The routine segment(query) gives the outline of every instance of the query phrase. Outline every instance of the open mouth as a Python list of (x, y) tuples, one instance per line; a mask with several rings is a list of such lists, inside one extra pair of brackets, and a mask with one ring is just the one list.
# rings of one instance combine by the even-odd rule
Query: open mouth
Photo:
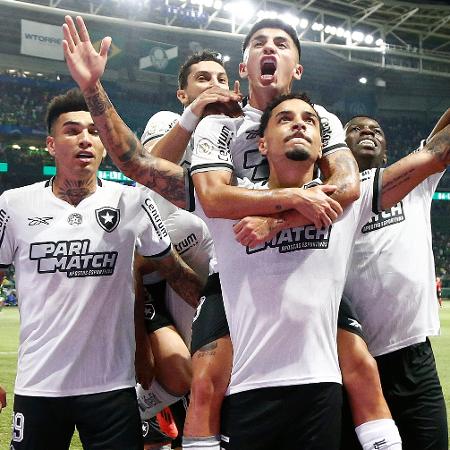
[(78, 159), (82, 159), (84, 160), (89, 159), (93, 159), (94, 157), (95, 156), (91, 153), (89, 152), (81, 152), (76, 155), (77, 160)]
[(376, 148), (376, 143), (373, 141), (369, 139), (364, 139), (360, 141), (359, 142), (358, 144), (364, 147)]
[(276, 59), (272, 57), (268, 57), (261, 60), (261, 77), (264, 79), (272, 79), (275, 73), (277, 68)]

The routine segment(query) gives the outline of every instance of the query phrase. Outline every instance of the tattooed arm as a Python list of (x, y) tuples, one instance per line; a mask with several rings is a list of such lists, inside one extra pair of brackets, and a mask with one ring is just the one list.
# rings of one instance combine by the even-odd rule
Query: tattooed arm
[(435, 134), (422, 150), (411, 154), (403, 158), (387, 168), (383, 172), (382, 182), (381, 209), (386, 209), (394, 205), (404, 198), (407, 194), (419, 184), (431, 175), (443, 171), (450, 163), (450, 125), (447, 124), (443, 129)]
[(359, 171), (358, 166), (350, 150), (344, 150), (342, 149), (322, 158), (319, 163), (320, 168), (323, 174), (325, 184), (330, 184), (338, 186), (332, 197), (344, 208), (354, 201), (359, 198)]
[(82, 91), (101, 139), (106, 149), (117, 166), (124, 174), (157, 192), (168, 200), (180, 207), (184, 207), (186, 202), (185, 171), (177, 165), (151, 155), (145, 150), (140, 142), (119, 116), (102, 87), (99, 81), (104, 72), (108, 52), (111, 42), (111, 38), (107, 37), (102, 40), (99, 53), (93, 47), (87, 29), (81, 16), (76, 18), (79, 33), (70, 15), (66, 16), (63, 31), (64, 36), (63, 47), (67, 64), (72, 76)]
[(153, 260), (155, 268), (159, 273), (179, 296), (185, 300), (188, 304), (194, 308), (198, 306), (199, 297), (204, 284), (196, 272), (187, 265), (174, 249), (169, 254), (163, 258)]

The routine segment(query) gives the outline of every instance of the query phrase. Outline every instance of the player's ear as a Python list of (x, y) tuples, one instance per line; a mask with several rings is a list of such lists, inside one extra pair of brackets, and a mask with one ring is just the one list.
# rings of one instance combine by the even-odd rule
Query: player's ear
[(384, 166), (385, 165), (387, 164), (387, 155), (388, 154), (384, 153), (382, 161)]
[(293, 75), (294, 79), (299, 80), (300, 80), (303, 72), (303, 66), (299, 64), (298, 63), (294, 69), (294, 73)]
[(239, 65), (239, 74), (242, 79), (246, 79), (248, 76), (247, 68), (247, 64), (245, 62), (241, 62)]
[(184, 105), (182, 106), (187, 106), (188, 104), (188, 96), (185, 90), (183, 89), (178, 89), (176, 93), (178, 100)]
[(258, 148), (261, 154), (261, 155), (266, 156), (267, 152), (267, 148), (265, 138), (263, 137), (262, 136), (259, 140), (258, 144)]
[(47, 136), (46, 141), (46, 146), (49, 153), (52, 157), (55, 157), (54, 142), (54, 138), (51, 136)]

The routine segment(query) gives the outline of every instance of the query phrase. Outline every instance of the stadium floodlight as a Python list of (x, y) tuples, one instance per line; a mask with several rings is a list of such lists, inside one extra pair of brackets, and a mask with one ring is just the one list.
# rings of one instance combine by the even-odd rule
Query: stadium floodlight
[(260, 10), (259, 12), (258, 10), (257, 16), (259, 20), (268, 19), (275, 19), (279, 18), (278, 12), (277, 11), (269, 10)]
[(362, 76), (363, 77), (360, 77), (358, 81), (362, 84), (367, 84), (367, 80), (368, 81), (366, 77)]
[(229, 55), (224, 55), (223, 57), (223, 61), (224, 63), (229, 62), (231, 58), (230, 57)]
[(336, 35), (337, 31), (336, 27), (334, 26), (327, 25), (324, 30), (326, 34), (335, 35)]
[(212, 8), (214, 3), (214, 0), (202, 0), (202, 2), (203, 6), (208, 8)]
[(223, 5), (223, 4), (222, 0), (215, 0), (213, 6), (214, 9), (217, 10), (221, 10)]
[(381, 47), (385, 45), (384, 40), (380, 38), (375, 41), (375, 45)]
[(324, 25), (320, 23), (316, 22), (314, 22), (311, 28), (312, 28), (313, 31), (322, 31), (324, 29)]
[(8, 69), (8, 73), (16, 73), (16, 70), (14, 69)]
[(35, 146), (29, 146), (28, 149), (33, 151), (37, 149)]
[(351, 35), (352, 40), (359, 43), (363, 41), (364, 41), (365, 37), (364, 33), (363, 33), (359, 31), (353, 31)]
[(300, 21), (300, 19), (292, 14), (290, 13), (284, 13), (280, 15), (279, 18), (281, 20), (285, 23), (295, 28), (299, 25)]
[(309, 21), (307, 19), (303, 18), (299, 20), (301, 21), (300, 22), (299, 24), (300, 28), (305, 29), (308, 27), (309, 23)]
[(341, 37), (341, 38), (345, 36), (345, 32), (346, 30), (344, 28), (340, 27), (338, 27), (336, 31), (336, 35), (337, 37)]
[(367, 45), (371, 45), (373, 43), (374, 39), (372, 35), (369, 34), (365, 36), (364, 41)]
[(12, 149), (19, 150), (21, 149), (21, 146), (17, 144), (14, 144), (10, 147), (12, 147)]
[(229, 2), (224, 6), (224, 10), (233, 14), (237, 18), (247, 18), (242, 20), (248, 21), (248, 17), (249, 18), (254, 15), (255, 7), (251, 3), (245, 2)]

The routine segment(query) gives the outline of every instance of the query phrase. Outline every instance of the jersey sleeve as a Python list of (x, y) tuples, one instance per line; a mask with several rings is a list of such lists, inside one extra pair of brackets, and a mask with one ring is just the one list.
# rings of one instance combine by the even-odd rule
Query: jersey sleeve
[(225, 116), (219, 116), (215, 115), (204, 118), (197, 127), (194, 136), (194, 145), (191, 164), (191, 174), (196, 173), (209, 171), (222, 170), (233, 172), (234, 168), (230, 150), (230, 145), (232, 140), (235, 136), (235, 129), (232, 119)]
[(140, 232), (136, 241), (136, 249), (140, 255), (148, 257), (159, 258), (166, 256), (171, 250), (171, 243), (169, 235), (160, 215), (157, 207), (151, 198), (142, 191), (140, 191), (140, 219)]
[(323, 156), (329, 155), (339, 150), (347, 150), (348, 147), (345, 141), (345, 135), (341, 121), (337, 116), (331, 113), (321, 106), (315, 104), (315, 108), (320, 117), (322, 128), (322, 139), (323, 147), (322, 152)]
[(166, 134), (169, 130), (173, 128), (178, 121), (181, 115), (168, 111), (160, 111), (152, 116), (147, 123), (146, 127), (143, 134), (141, 138), (141, 142), (144, 146), (148, 142), (152, 140), (160, 138)]
[(16, 246), (13, 233), (12, 210), (8, 202), (6, 192), (0, 196), (0, 268), (7, 268), (13, 261), (15, 249)]

